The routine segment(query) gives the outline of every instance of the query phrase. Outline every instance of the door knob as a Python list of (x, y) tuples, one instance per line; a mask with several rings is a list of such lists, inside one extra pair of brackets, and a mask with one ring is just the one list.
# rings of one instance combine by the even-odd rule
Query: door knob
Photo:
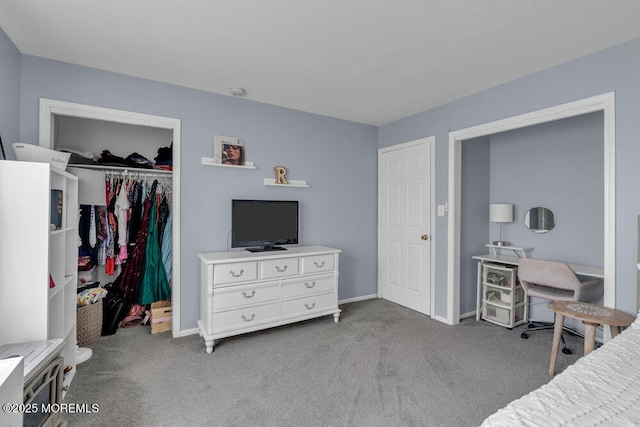
[(428, 240), (429, 236), (427, 234), (423, 234), (421, 237), (422, 240)]

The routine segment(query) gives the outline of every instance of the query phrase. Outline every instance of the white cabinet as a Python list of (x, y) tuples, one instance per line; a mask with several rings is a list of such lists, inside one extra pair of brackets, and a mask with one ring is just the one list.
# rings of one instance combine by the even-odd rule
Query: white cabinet
[(15, 357), (6, 359), (0, 359), (0, 401), (4, 406), (0, 413), (0, 426), (23, 427), (23, 415), (18, 406), (23, 403), (23, 392), (24, 382), (23, 378), (24, 366), (24, 362), (22, 357)]
[(485, 320), (505, 327), (512, 328), (526, 322), (527, 314), (527, 305), (525, 299), (525, 293), (517, 278), (517, 267), (515, 266), (487, 263), (482, 263), (482, 316)]
[(202, 253), (198, 255), (201, 262), (201, 302), (199, 326), (200, 335), (204, 338), (207, 353), (212, 353), (215, 339), (222, 338), (326, 315), (333, 315), (335, 323), (339, 321), (338, 296), (338, 270), (340, 250), (322, 246), (298, 246), (289, 248), (285, 251), (254, 253), (242, 251)]
[[(59, 338), (64, 340), (63, 354), (65, 367), (71, 368), (64, 377), (64, 391), (68, 387), (75, 373), (77, 281), (78, 230), (78, 179), (74, 176), (44, 163), (0, 161), (0, 345)], [(59, 227), (51, 228), (53, 209), (60, 217)], [(61, 197), (58, 205), (57, 196)]]

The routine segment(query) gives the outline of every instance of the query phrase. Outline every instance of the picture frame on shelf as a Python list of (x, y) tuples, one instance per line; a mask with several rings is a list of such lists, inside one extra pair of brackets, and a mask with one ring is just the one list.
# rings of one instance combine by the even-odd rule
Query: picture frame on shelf
[[(214, 154), (213, 159), (214, 163), (240, 165), (244, 165), (245, 154), (244, 139), (236, 137), (220, 135), (214, 135)], [(243, 148), (234, 150), (242, 153), (241, 159), (239, 156), (237, 159), (233, 158), (235, 153), (230, 152), (234, 146), (239, 146)], [(225, 145), (228, 146), (229, 153), (225, 152)]]
[(222, 164), (242, 166), (246, 165), (245, 164), (245, 149), (244, 145), (235, 144), (231, 144), (223, 143), (222, 146)]

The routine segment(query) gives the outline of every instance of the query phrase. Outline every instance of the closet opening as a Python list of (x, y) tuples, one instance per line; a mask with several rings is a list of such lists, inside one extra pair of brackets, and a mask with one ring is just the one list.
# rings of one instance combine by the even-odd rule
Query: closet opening
[[(103, 159), (113, 157), (117, 159), (115, 163), (102, 161), (97, 164), (69, 164), (67, 171), (79, 177), (79, 205), (87, 220), (113, 203), (121, 190), (125, 190), (131, 201), (135, 190), (146, 195), (149, 191), (154, 191), (154, 208), (158, 212), (162, 204), (165, 214), (170, 214), (170, 227), (164, 222), (161, 230), (156, 230), (160, 249), (162, 245), (160, 234), (164, 238), (169, 260), (164, 271), (168, 273), (172, 309), (171, 324), (172, 337), (178, 337), (183, 335), (180, 325), (180, 164), (181, 121), (177, 119), (53, 100), (42, 98), (40, 102), (40, 132), (39, 145), (47, 148), (58, 149), (62, 148), (82, 156), (88, 152)], [(87, 278), (106, 284), (126, 275), (126, 262), (115, 265), (117, 259), (112, 252), (113, 259), (106, 265), (96, 265), (95, 276)], [(130, 164), (118, 165), (119, 158), (144, 164), (146, 160), (158, 164), (160, 153), (171, 158), (170, 167), (163, 165), (162, 169), (138, 168)], [(122, 248), (121, 258), (134, 256), (137, 231), (131, 232), (127, 229), (128, 242)], [(90, 243), (94, 240), (88, 234), (81, 250), (93, 249)]]
[[(616, 307), (615, 270), (615, 137), (615, 94), (610, 92), (604, 94), (487, 123), (455, 131), (449, 132), (449, 171), (448, 194), (449, 213), (448, 224), (447, 285), (447, 306), (446, 323), (454, 325), (460, 322), (460, 273), (461, 239), (460, 232), (461, 217), (462, 141), (484, 137), (503, 132), (513, 130), (596, 112), (603, 112), (604, 140), (603, 160), (604, 164), (604, 277), (604, 305), (612, 308)], [(605, 339), (609, 339), (609, 333), (605, 330)]]

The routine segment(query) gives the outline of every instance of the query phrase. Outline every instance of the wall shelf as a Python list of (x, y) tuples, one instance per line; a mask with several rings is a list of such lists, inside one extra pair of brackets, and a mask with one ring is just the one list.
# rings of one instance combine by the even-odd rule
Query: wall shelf
[(264, 178), (264, 185), (267, 186), (285, 187), (289, 187), (308, 188), (309, 186), (306, 181), (302, 180), (287, 180), (288, 184), (276, 184), (274, 178)]
[(202, 157), (202, 163), (203, 165), (212, 166), (232, 168), (251, 169), (256, 169), (256, 168), (253, 162), (251, 162), (247, 161), (245, 165), (231, 165), (214, 162), (213, 158), (206, 157)]
[(494, 255), (498, 255), (498, 251), (503, 250), (510, 250), (514, 252), (517, 256), (525, 258), (527, 257), (527, 252), (529, 252), (534, 248), (530, 247), (524, 246), (500, 245), (486, 244), (485, 246), (491, 249), (491, 253)]

